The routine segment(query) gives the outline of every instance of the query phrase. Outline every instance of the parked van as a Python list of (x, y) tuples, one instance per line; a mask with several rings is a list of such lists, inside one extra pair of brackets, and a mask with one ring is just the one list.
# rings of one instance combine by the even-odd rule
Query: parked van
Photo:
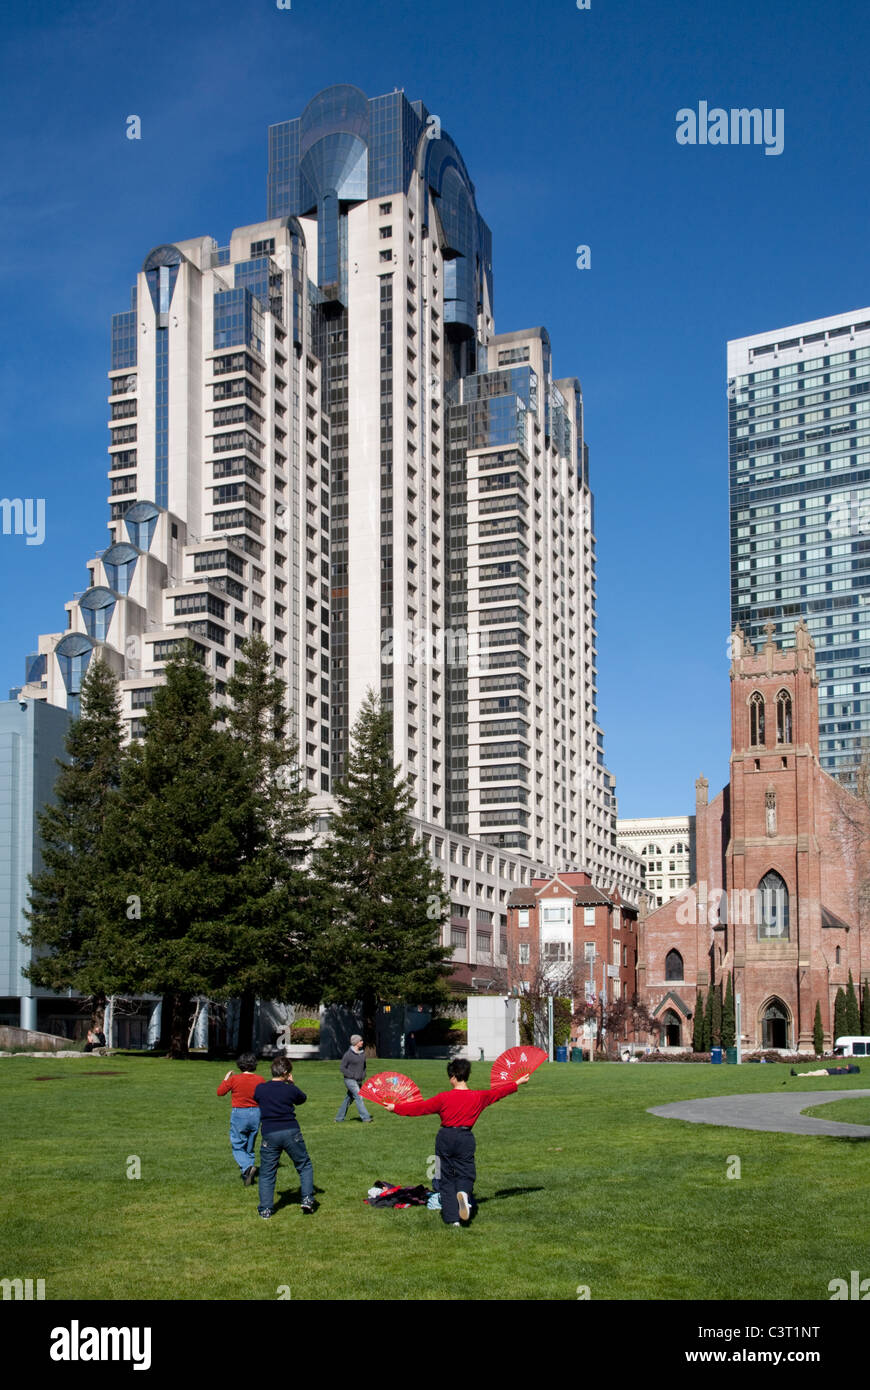
[(847, 1057), (870, 1056), (870, 1036), (843, 1036), (835, 1040), (834, 1055)]

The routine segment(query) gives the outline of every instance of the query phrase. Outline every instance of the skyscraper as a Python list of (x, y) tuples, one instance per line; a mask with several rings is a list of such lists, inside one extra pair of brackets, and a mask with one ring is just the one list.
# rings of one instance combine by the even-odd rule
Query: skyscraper
[(768, 623), (779, 639), (803, 616), (815, 641), (819, 689), (820, 763), (829, 773), (850, 780), (863, 751), (870, 746), (870, 312), (869, 308), (730, 341), (728, 347), (732, 628), (739, 624), (753, 643), (763, 642)]
[(490, 236), (461, 155), (437, 118), (399, 92), (370, 100), (354, 86), (320, 92), (298, 117), (269, 130), (269, 220), (235, 230), (225, 246), (207, 236), (160, 246), (147, 254), (127, 311), (114, 318), (110, 383), (110, 546), (89, 563), (89, 586), (67, 605), (69, 632), (44, 637), (29, 664), (25, 694), (75, 708), (82, 674), (93, 649), (100, 647), (121, 678), (125, 717), (135, 737), (165, 661), (185, 638), (193, 640), (221, 695), (246, 635), (263, 635), (287, 684), (307, 782), (325, 819), (333, 780), (344, 768), (350, 728), (369, 687), (393, 710), (394, 754), (410, 779), (416, 818), (451, 892), (454, 922), (445, 931), (467, 966), (499, 959), (506, 893), (541, 868), (586, 868), (605, 886), (637, 891), (635, 859), (615, 842), (616, 805), (597, 718), (594, 532), (580, 382), (554, 379), (546, 330), (495, 334)]

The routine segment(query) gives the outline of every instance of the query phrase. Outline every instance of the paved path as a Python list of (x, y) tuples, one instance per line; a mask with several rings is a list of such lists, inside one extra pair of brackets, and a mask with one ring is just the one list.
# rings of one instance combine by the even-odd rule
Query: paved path
[(650, 1113), (661, 1117), (681, 1119), (688, 1122), (764, 1131), (870, 1139), (870, 1126), (838, 1122), (802, 1115), (801, 1111), (812, 1106), (847, 1098), (870, 1097), (870, 1090), (854, 1090), (822, 1091), (807, 1090), (775, 1093), (736, 1095), (703, 1098), (648, 1108)]

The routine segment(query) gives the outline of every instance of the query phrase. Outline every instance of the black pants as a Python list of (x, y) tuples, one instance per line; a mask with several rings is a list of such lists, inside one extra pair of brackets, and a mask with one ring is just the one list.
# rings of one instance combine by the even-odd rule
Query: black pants
[(439, 1188), (442, 1204), (442, 1220), (447, 1224), (454, 1224), (460, 1219), (456, 1192), (464, 1190), (470, 1201), (476, 1176), (475, 1158), (476, 1142), (472, 1131), (441, 1126), (436, 1136), (435, 1151), (440, 1163)]

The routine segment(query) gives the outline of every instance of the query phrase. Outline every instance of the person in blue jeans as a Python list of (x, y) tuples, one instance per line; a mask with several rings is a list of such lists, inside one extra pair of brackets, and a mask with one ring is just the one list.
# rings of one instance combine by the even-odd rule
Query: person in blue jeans
[(275, 1059), (271, 1064), (272, 1081), (260, 1083), (255, 1092), (255, 1100), (260, 1110), (261, 1130), (258, 1215), (265, 1220), (271, 1218), (280, 1153), (287, 1152), (300, 1178), (302, 1212), (309, 1215), (315, 1211), (313, 1167), (295, 1113), (295, 1107), (306, 1102), (307, 1097), (293, 1082), (291, 1060), (281, 1057)]
[(360, 1087), (365, 1078), (366, 1060), (363, 1049), (363, 1038), (355, 1033), (350, 1040), (350, 1047), (341, 1059), (340, 1068), (345, 1084), (346, 1092), (343, 1102), (335, 1118), (336, 1123), (343, 1122), (350, 1106), (354, 1101), (361, 1122), (371, 1122), (372, 1118), (366, 1108), (360, 1093)]
[(255, 1143), (260, 1121), (260, 1113), (253, 1098), (254, 1091), (263, 1082), (256, 1072), (257, 1058), (255, 1053), (242, 1053), (238, 1059), (239, 1073), (228, 1072), (216, 1090), (219, 1097), (228, 1093), (232, 1094), (232, 1103), (230, 1129), (230, 1142), (233, 1158), (239, 1167), (241, 1176), (246, 1186), (252, 1186), (255, 1174), (254, 1154)]

